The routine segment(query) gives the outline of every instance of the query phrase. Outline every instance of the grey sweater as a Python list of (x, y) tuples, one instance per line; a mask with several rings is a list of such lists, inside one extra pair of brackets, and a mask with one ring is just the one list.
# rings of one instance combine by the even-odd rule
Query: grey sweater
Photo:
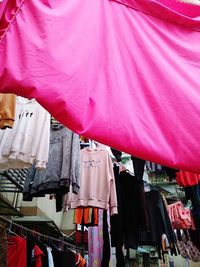
[(26, 181), (24, 188), (24, 193), (28, 193), (32, 196), (40, 196), (43, 194), (49, 194), (53, 193), (57, 194), (64, 194), (68, 192), (71, 184), (72, 186), (73, 192), (77, 194), (80, 184), (80, 145), (79, 136), (67, 128), (55, 123), (51, 128), (50, 141), (49, 158), (46, 170), (37, 170), (34, 166), (29, 169)]

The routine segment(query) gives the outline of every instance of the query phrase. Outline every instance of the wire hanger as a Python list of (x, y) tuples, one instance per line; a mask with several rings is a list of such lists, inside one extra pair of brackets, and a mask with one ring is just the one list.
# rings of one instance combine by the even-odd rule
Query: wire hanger
[(13, 224), (11, 220), (10, 223), (8, 230), (8, 234), (12, 234), (13, 235), (18, 236), (18, 234), (12, 231), (12, 226)]

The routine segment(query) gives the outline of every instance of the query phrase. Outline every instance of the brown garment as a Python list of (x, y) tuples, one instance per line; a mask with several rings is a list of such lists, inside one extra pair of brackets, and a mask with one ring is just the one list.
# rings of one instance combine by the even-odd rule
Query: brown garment
[(8, 248), (7, 243), (7, 239), (6, 228), (2, 225), (0, 223), (0, 267), (7, 267), (7, 252)]
[(15, 116), (16, 100), (16, 95), (12, 94), (0, 94), (0, 129), (11, 128), (13, 127), (14, 123)]

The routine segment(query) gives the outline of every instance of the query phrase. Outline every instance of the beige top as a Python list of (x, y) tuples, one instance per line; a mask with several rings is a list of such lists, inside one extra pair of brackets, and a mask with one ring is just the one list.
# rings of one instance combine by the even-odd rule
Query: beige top
[(94, 150), (86, 148), (81, 151), (81, 172), (80, 189), (77, 195), (73, 195), (69, 205), (69, 207), (74, 208), (82, 206), (85, 207), (96, 207), (104, 209), (110, 209), (111, 215), (117, 213), (117, 200), (115, 182), (113, 170), (113, 165), (108, 151), (104, 150)]

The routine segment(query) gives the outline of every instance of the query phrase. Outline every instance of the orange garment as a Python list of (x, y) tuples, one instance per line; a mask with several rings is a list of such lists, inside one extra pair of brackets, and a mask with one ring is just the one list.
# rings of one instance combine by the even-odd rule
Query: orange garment
[(75, 256), (76, 260), (76, 266), (79, 267), (85, 267), (86, 263), (86, 261), (78, 252)]
[(16, 102), (16, 95), (12, 94), (0, 94), (0, 129), (11, 128), (13, 127), (14, 123), (15, 114)]
[(81, 223), (87, 224), (91, 222), (89, 216), (90, 211), (89, 208), (76, 208), (75, 210), (74, 219), (74, 223), (77, 224), (83, 224)]
[(94, 225), (98, 225), (98, 208), (94, 208), (93, 211), (94, 221)]
[(82, 208), (78, 207), (80, 208), (76, 208), (74, 212), (74, 221), (72, 221), (76, 224), (84, 224), (86, 226), (94, 226), (98, 225), (98, 208), (90, 208), (86, 207)]
[(86, 261), (81, 255), (80, 257), (79, 264), (76, 266), (81, 267), (85, 267), (86, 263)]

